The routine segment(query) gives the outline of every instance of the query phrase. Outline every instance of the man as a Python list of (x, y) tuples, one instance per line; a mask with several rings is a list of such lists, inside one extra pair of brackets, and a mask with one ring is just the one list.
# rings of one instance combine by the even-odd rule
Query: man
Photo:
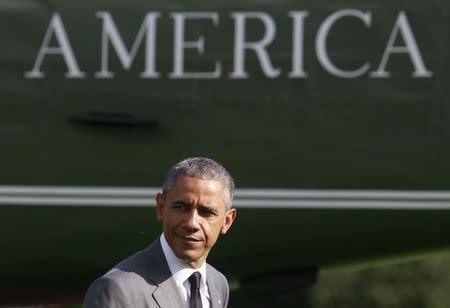
[(229, 292), (227, 280), (222, 274), (205, 262), (210, 250), (220, 234), (225, 234), (231, 226), (236, 216), (236, 210), (231, 207), (234, 189), (234, 182), (228, 172), (219, 163), (207, 158), (189, 158), (178, 163), (169, 170), (161, 193), (157, 194), (156, 201), (157, 218), (163, 224), (163, 234), (147, 248), (125, 259), (91, 285), (84, 300), (84, 308), (103, 307), (117, 308), (122, 307), (212, 308), (227, 307)]

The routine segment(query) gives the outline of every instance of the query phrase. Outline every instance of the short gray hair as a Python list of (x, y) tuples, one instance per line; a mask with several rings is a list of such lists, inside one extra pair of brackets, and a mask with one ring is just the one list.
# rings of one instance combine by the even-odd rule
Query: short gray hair
[(226, 169), (220, 164), (212, 159), (201, 157), (195, 157), (191, 158), (188, 158), (174, 165), (167, 173), (163, 186), (162, 194), (165, 196), (174, 184), (178, 176), (187, 176), (204, 180), (211, 180), (218, 181), (225, 185), (229, 193), (227, 202), (228, 204), (228, 208), (231, 208), (232, 201), (234, 194), (234, 180)]

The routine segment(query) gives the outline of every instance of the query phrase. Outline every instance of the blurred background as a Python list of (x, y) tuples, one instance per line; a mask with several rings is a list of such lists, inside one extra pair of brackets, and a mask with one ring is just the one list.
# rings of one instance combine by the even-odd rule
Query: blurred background
[[(245, 304), (241, 304), (232, 299), (230, 307), (296, 307), (329, 308), (363, 307), (378, 308), (405, 308), (409, 307), (422, 308), (440, 308), (449, 307), (450, 297), (448, 290), (450, 283), (450, 256), (446, 254), (440, 254), (413, 261), (405, 261), (394, 264), (381, 264), (363, 269), (351, 268), (338, 271), (325, 271), (320, 273), (317, 283), (312, 288), (302, 289), (294, 288), (283, 293), (273, 294), (259, 294), (258, 297), (264, 297), (263, 301), (255, 302), (255, 298), (249, 298)], [(300, 298), (299, 294), (304, 294)]]

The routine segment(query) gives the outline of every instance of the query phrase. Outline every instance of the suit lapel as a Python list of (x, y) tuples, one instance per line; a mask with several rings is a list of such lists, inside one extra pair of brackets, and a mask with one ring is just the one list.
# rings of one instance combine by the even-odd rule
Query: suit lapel
[(152, 295), (154, 299), (161, 308), (183, 307), (183, 303), (182, 296), (173, 278), (162, 250), (159, 237), (148, 249), (149, 255), (148, 278), (156, 284), (156, 288)]
[(173, 278), (172, 277), (161, 284), (158, 287), (153, 293), (153, 297), (160, 307), (164, 308), (183, 307), (184, 306), (182, 298), (177, 286)]

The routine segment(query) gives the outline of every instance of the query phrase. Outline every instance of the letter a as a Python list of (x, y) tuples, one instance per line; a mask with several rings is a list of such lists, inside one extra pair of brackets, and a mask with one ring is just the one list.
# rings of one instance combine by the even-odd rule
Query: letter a
[[(69, 40), (60, 16), (58, 13), (54, 13), (51, 19), (50, 23), (43, 40), (42, 44), (35, 61), (32, 71), (26, 72), (25, 75), (26, 78), (42, 78), (46, 76), (41, 70), (42, 63), (46, 54), (62, 54), (68, 69), (68, 72), (64, 75), (68, 78), (82, 78), (85, 76), (85, 72), (80, 71)], [(52, 39), (53, 32), (58, 43), (59, 47), (49, 47), (50, 40)]]
[[(422, 56), (418, 47), (414, 36), (405, 13), (402, 10), (399, 14), (392, 31), (388, 43), (384, 52), (379, 66), (376, 71), (370, 73), (370, 76), (376, 78), (388, 78), (391, 74), (385, 70), (386, 65), (389, 58), (392, 53), (408, 53), (410, 57), (415, 70), (412, 74), (413, 77), (420, 77), (424, 78), (432, 76), (432, 72), (427, 70), (424, 64)], [(400, 32), (405, 43), (405, 46), (394, 46), (397, 35)]]

